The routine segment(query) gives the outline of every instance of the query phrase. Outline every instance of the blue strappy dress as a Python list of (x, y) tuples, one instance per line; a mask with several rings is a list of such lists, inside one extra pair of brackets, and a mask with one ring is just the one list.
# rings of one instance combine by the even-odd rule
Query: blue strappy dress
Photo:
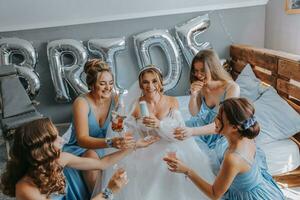
[(65, 195), (57, 194), (51, 194), (49, 198), (52, 200), (66, 200), (66, 196)]
[[(204, 97), (202, 97), (201, 100), (201, 104), (200, 109), (197, 115), (193, 116), (188, 120), (184, 124), (188, 127), (199, 127), (210, 124), (210, 123), (214, 122), (215, 118), (217, 115), (219, 106), (210, 107), (207, 105)], [(200, 148), (203, 148), (203, 142), (211, 149), (215, 147), (216, 143), (217, 140), (223, 137), (222, 135), (218, 134), (212, 134), (210, 135), (206, 135), (194, 136), (194, 138), (196, 142)], [(220, 102), (224, 101), (226, 96), (226, 92), (228, 88), (229, 84), (225, 89), (224, 93), (223, 94), (220, 99)]]
[[(221, 199), (228, 200), (281, 200), (285, 199), (284, 195), (273, 179), (271, 175), (267, 171), (267, 167), (265, 155), (263, 151), (259, 148), (257, 148), (254, 161), (250, 162), (245, 156), (238, 152), (233, 152), (247, 162), (251, 167), (249, 171), (242, 173), (238, 174), (234, 179), (231, 185), (227, 191)], [(224, 159), (224, 155), (228, 147), (227, 143), (223, 143), (220, 145), (216, 145), (215, 151), (217, 156), (218, 163), (215, 163), (220, 169), (222, 162)]]
[[(72, 168), (64, 167), (64, 174), (66, 178), (68, 185), (66, 196), (66, 200), (81, 200), (90, 199), (91, 195), (86, 185), (82, 176), (81, 172)], [(102, 128), (96, 118), (93, 110), (91, 105), (89, 101), (85, 96), (80, 96), (87, 101), (89, 107), (88, 118), (89, 136), (97, 138), (105, 138), (108, 127), (110, 122), (111, 116), (111, 112), (114, 107), (115, 103), (114, 104), (114, 99), (112, 99), (109, 111), (104, 124)], [(71, 153), (77, 156), (82, 156), (88, 149), (80, 147), (77, 142), (75, 128), (74, 124), (72, 124), (72, 130), (69, 142), (63, 146), (63, 151), (66, 152)], [(95, 150), (99, 157), (104, 157), (104, 149), (97, 149)]]

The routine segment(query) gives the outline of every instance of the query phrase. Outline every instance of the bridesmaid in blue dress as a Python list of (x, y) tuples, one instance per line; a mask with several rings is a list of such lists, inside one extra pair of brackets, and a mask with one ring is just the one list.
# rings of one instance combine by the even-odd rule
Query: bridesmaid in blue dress
[[(75, 155), (89, 158), (100, 159), (104, 154), (104, 148), (112, 147), (121, 148), (125, 141), (121, 137), (117, 137), (110, 139), (105, 139), (107, 130), (110, 123), (111, 112), (114, 108), (118, 98), (112, 94), (114, 82), (114, 78), (109, 66), (104, 62), (98, 59), (92, 59), (85, 64), (84, 71), (86, 74), (86, 82), (90, 91), (86, 94), (80, 96), (76, 98), (73, 104), (73, 119), (71, 136), (67, 144), (64, 144), (63, 151), (71, 153)], [(68, 195), (70, 195), (70, 199), (87, 199), (89, 198), (95, 184), (99, 171), (88, 171), (80, 172), (74, 169), (66, 168), (64, 171), (67, 180), (72, 180), (69, 184), (68, 191), (69, 189)]]
[(215, 121), (216, 125), (216, 132), (225, 136), (228, 143), (222, 143), (215, 148), (218, 162), (214, 163), (219, 167), (219, 171), (213, 184), (208, 183), (198, 176), (196, 172), (191, 169), (176, 158), (170, 158), (166, 157), (163, 159), (167, 162), (170, 171), (174, 172), (183, 173), (201, 190), (211, 199), (218, 199), (222, 197), (222, 199), (231, 200), (278, 200), (285, 199), (281, 191), (267, 171), (266, 163), (264, 153), (256, 147), (254, 139), (259, 133), (260, 129), (259, 125), (254, 116), (254, 107), (244, 98), (232, 98), (224, 101), (221, 106)]
[(239, 97), (240, 93), (239, 86), (233, 81), (231, 77), (224, 69), (221, 64), (217, 54), (212, 50), (202, 50), (196, 54), (192, 61), (190, 75), (191, 86), (190, 91), (189, 111), (192, 116), (186, 123), (186, 127), (201, 127), (193, 129), (185, 128), (179, 128), (175, 133), (176, 138), (181, 140), (191, 135), (195, 135), (195, 139), (199, 146), (204, 142), (211, 148), (215, 147), (215, 143), (221, 136), (214, 133), (215, 127), (214, 120), (218, 112), (219, 107), (219, 103), (228, 98)]
[[(55, 200), (77, 200), (68, 198), (65, 192), (67, 192), (71, 182), (66, 182), (63, 172), (63, 167), (73, 167), (82, 170), (104, 170), (116, 163), (134, 150), (134, 147), (138, 148), (150, 145), (153, 141), (149, 142), (145, 141), (139, 141), (135, 142), (132, 136), (131, 143), (127, 143), (127, 149), (121, 150), (106, 156), (100, 160), (98, 159), (79, 157), (69, 153), (61, 152), (62, 140), (56, 128), (48, 118), (41, 118), (23, 125), (15, 131), (13, 143), (10, 153), (11, 158), (7, 163), (5, 170), (1, 177), (1, 189), (4, 194), (18, 199), (27, 200), (33, 200), (37, 199), (42, 200), (50, 199)], [(114, 193), (119, 191), (118, 186), (122, 186), (125, 183), (122, 177), (126, 177), (123, 171), (118, 170), (116, 175), (113, 176), (107, 190), (109, 189)], [(102, 194), (98, 194), (96, 199), (103, 199)]]

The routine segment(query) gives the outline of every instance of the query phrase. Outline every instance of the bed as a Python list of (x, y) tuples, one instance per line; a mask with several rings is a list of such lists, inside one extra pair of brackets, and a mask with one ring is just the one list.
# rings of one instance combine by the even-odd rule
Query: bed
[[(291, 107), (300, 114), (300, 56), (283, 52), (260, 48), (251, 47), (247, 45), (235, 44), (230, 47), (230, 55), (231, 59), (227, 69), (235, 80), (248, 62), (250, 64), (256, 76), (266, 84), (273, 86), (281, 97), (286, 100)], [(266, 153), (269, 168), (275, 180), (281, 185), (287, 187), (300, 187), (300, 169), (299, 165), (300, 159), (299, 153), (300, 143), (300, 131), (288, 139), (274, 142), (263, 146), (263, 148)]]

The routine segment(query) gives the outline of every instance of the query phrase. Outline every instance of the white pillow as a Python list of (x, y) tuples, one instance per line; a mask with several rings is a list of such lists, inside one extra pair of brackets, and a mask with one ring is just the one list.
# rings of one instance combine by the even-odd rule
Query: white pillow
[(252, 101), (253, 102), (257, 100), (264, 92), (268, 87), (267, 87), (262, 84), (261, 80), (256, 77), (250, 65), (251, 64), (247, 64), (239, 75), (237, 79), (236, 78), (236, 82), (240, 87), (240, 96), (243, 97), (244, 97)]
[(260, 125), (261, 130), (259, 134), (256, 139), (258, 144), (262, 144), (269, 143), (273, 141), (285, 139), (290, 137), (299, 132), (300, 132), (300, 115), (283, 99), (278, 95), (276, 90), (272, 87), (269, 87), (269, 89), (265, 91), (262, 95), (258, 100), (254, 102), (254, 106), (256, 110), (255, 115)]

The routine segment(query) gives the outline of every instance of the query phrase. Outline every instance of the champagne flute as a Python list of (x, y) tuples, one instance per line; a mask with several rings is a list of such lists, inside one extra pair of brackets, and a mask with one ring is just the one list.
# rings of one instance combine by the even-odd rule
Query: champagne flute
[(119, 137), (122, 137), (122, 132), (124, 128), (124, 119), (125, 117), (118, 114), (117, 112), (113, 111), (112, 110), (111, 119), (111, 127), (114, 132), (118, 133)]

